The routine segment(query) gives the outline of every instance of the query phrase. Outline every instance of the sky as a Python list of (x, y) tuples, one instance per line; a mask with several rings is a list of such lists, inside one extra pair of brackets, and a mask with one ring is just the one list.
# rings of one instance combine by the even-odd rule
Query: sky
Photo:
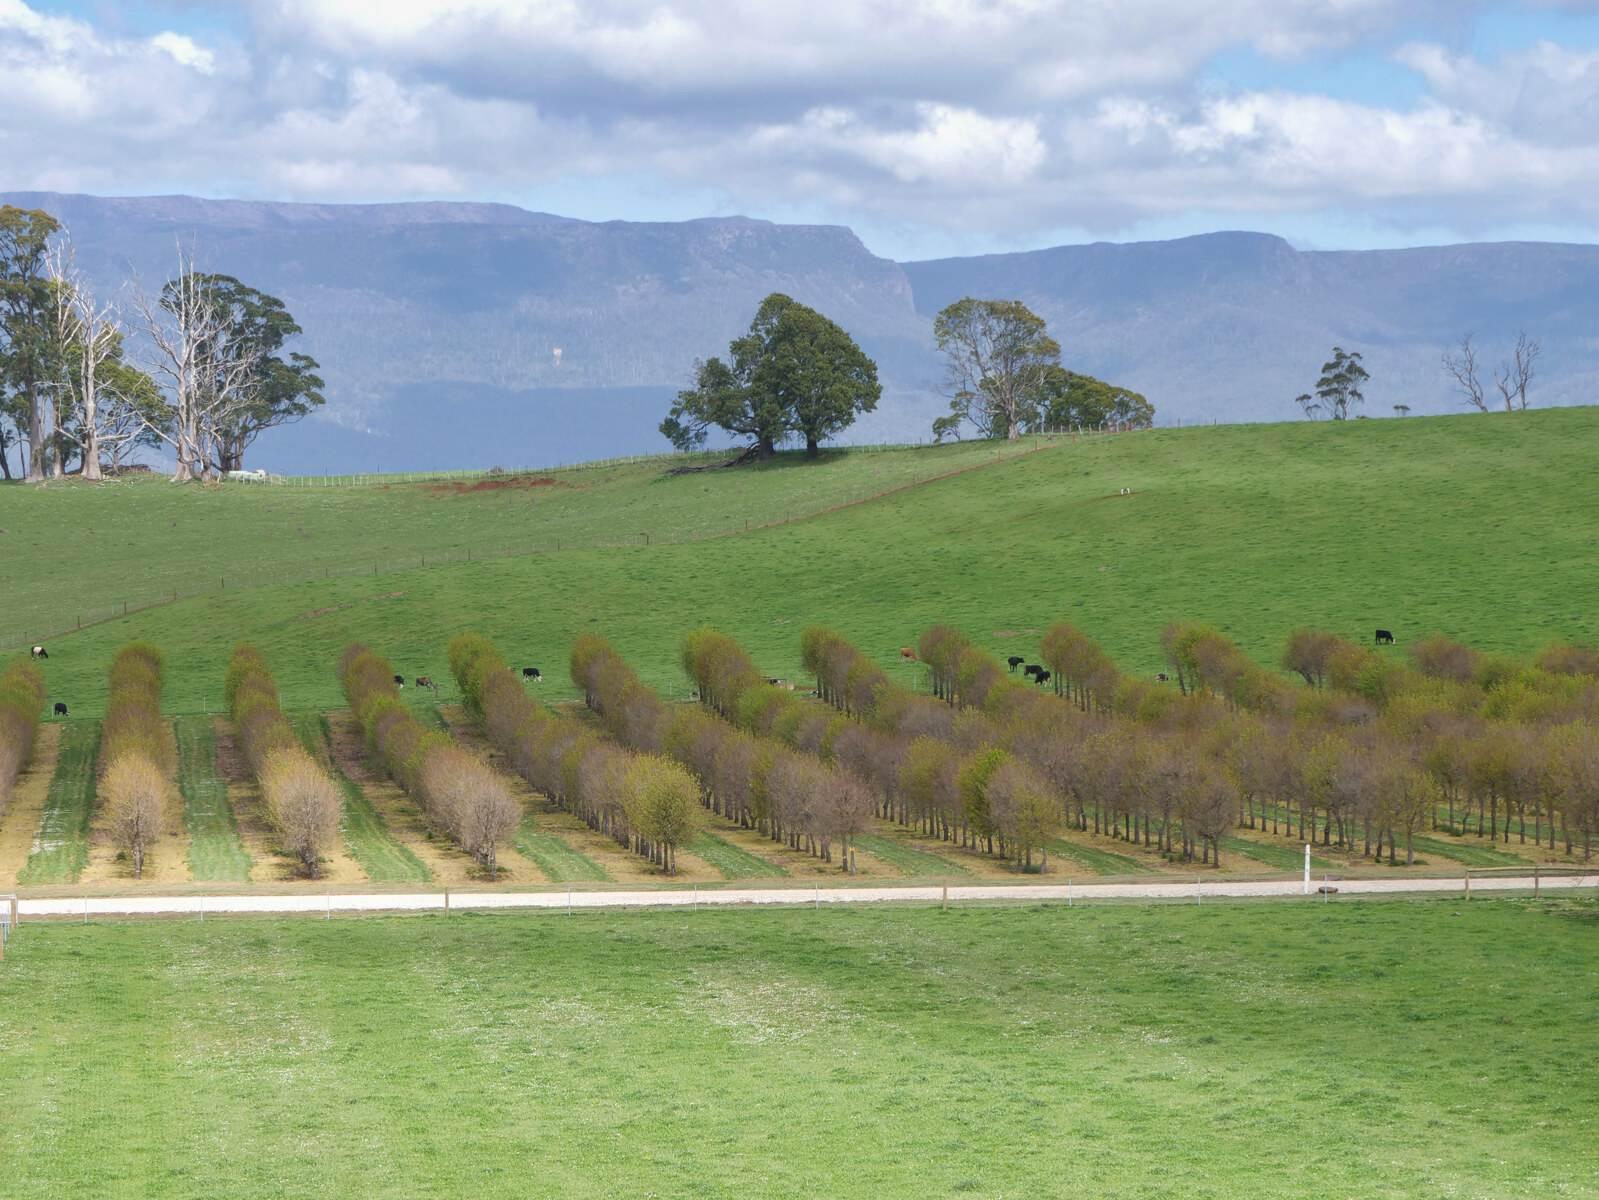
[(1369, 248), (1506, 239), (1599, 241), (1599, 0), (617, 0), (0, 0), (0, 189), (332, 202), (427, 200), (495, 201), (592, 220), (676, 220), (736, 213), (780, 221), (849, 224), (877, 254), (904, 259), (1025, 249), (1068, 242), (1164, 238), (1228, 228), (1275, 232), (1306, 248)]

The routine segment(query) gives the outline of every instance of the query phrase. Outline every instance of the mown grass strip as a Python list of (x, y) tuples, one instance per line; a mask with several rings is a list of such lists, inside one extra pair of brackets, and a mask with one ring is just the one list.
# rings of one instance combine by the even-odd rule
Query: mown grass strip
[(702, 831), (684, 848), (703, 859), (729, 879), (741, 879), (761, 877), (784, 877), (789, 873), (782, 867), (732, 844), (708, 831)]
[(217, 772), (215, 731), (210, 717), (196, 716), (176, 719), (174, 727), (179, 757), (178, 783), (184, 802), (184, 822), (190, 836), (189, 862), (191, 877), (196, 881), (248, 881), (253, 861), (240, 839), (236, 819), (224, 781)]
[(536, 829), (534, 816), (526, 815), (518, 829), (514, 844), (517, 851), (532, 861), (554, 882), (608, 881), (611, 877), (601, 865), (553, 835)]
[(321, 714), (301, 713), (290, 718), (291, 725), (304, 746), (321, 763), (338, 785), (343, 795), (342, 831), (349, 854), (372, 882), (430, 882), (433, 875), (413, 852), (397, 839), (359, 786), (338, 767), (331, 753), (331, 733), (326, 716)]
[(75, 883), (88, 862), (88, 840), (96, 787), (96, 770), (100, 738), (100, 722), (79, 721), (66, 724), (61, 737), (55, 772), (50, 783), (36, 838), (36, 847), (17, 877), (19, 885)]
[(1100, 875), (1144, 874), (1153, 872), (1152, 867), (1133, 857), (1062, 839), (1054, 839), (1048, 843), (1047, 849), (1051, 855), (1071, 861)]
[(909, 846), (888, 837), (877, 835), (858, 835), (852, 840), (855, 846), (876, 856), (909, 876), (933, 876), (968, 875), (972, 872), (956, 862)]
[(1412, 840), (1415, 852), (1444, 857), (1469, 866), (1491, 867), (1500, 866), (1530, 866), (1533, 860), (1508, 852), (1462, 842), (1449, 841), (1425, 836), (1415, 836)]
[[(1304, 864), (1303, 843), (1296, 845), (1277, 845), (1250, 840), (1235, 836), (1228, 836), (1221, 839), (1223, 851), (1244, 857), (1282, 871), (1302, 871)], [(1336, 868), (1337, 864), (1317, 856), (1313, 853), (1311, 859), (1312, 868), (1330, 870)]]

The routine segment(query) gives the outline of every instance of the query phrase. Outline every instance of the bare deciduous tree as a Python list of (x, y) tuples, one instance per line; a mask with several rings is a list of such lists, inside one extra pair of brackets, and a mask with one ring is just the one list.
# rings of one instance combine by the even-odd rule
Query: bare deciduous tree
[(216, 279), (197, 270), (192, 253), (179, 247), (179, 271), (156, 298), (136, 289), (135, 304), (152, 348), (151, 370), (169, 396), (161, 419), (147, 420), (148, 427), (173, 449), (176, 459), (174, 483), (203, 478), (220, 467), (219, 454), (226, 432), (239, 414), (249, 408), (258, 384), (259, 351), (248, 343), (232, 309), (215, 295)]
[(140, 878), (148, 848), (159, 838), (163, 821), (168, 784), (161, 770), (144, 755), (128, 754), (117, 757), (108, 767), (100, 787), (101, 794), (105, 797), (108, 829), (114, 844), (127, 855), (132, 864), (135, 878)]
[(308, 877), (316, 878), (320, 871), (320, 861), (337, 838), (342, 808), (342, 799), (338, 788), (316, 762), (299, 746), (272, 751), (260, 773), (262, 794), (266, 809), (285, 849), (299, 860)]
[(1524, 411), (1529, 407), (1528, 391), (1536, 369), (1536, 363), (1542, 352), (1540, 343), (1522, 331), (1518, 335), (1511, 360), (1501, 365), (1495, 374), (1495, 384), (1500, 393), (1507, 412)]
[[(1525, 411), (1529, 406), (1528, 394), (1542, 351), (1541, 344), (1523, 331), (1518, 336), (1511, 359), (1496, 369), (1494, 381), (1506, 412)], [(1481, 412), (1492, 411), (1481, 377), (1481, 370), (1474, 344), (1474, 335), (1469, 333), (1463, 336), (1457, 350), (1444, 353), (1441, 365), (1453, 381), (1465, 404)]]

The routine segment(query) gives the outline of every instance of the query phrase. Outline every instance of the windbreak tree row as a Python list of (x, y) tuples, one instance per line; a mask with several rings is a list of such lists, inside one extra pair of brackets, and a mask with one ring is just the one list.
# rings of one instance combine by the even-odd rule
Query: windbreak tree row
[[(1422, 638), (1403, 659), (1319, 630), (1295, 631), (1280, 660), (1287, 679), (1257, 664), (1219, 630), (1195, 622), (1169, 625), (1159, 639), (1172, 675), (1160, 681), (1121, 674), (1101, 648), (1064, 622), (1045, 632), (1042, 649), (1058, 694), (1035, 688), (949, 627), (931, 628), (917, 644), (934, 696), (956, 711), (940, 736), (967, 745), (985, 720), (996, 724), (1002, 744), (1031, 763), (1062, 799), (1074, 824), (1189, 857), (1196, 838), (1205, 858), (1231, 823), (1396, 861), (1400, 841), (1413, 862), (1413, 836), (1429, 826), (1524, 842), (1589, 852), (1599, 817), (1599, 652), (1557, 643), (1528, 663), (1482, 654), (1444, 637)], [(829, 630), (809, 630), (803, 652), (823, 697), (879, 727), (893, 730), (928, 718), (879, 669)]]
[(105, 803), (106, 821), (113, 843), (128, 858), (136, 878), (141, 877), (148, 849), (159, 839), (175, 786), (176, 746), (161, 713), (163, 661), (159, 650), (144, 642), (132, 642), (119, 650), (110, 668), (108, 700), (102, 727), (100, 793)]
[(488, 639), (471, 633), (458, 636), (449, 644), (449, 661), (466, 707), (510, 764), (531, 786), (602, 833), (670, 873), (676, 872), (678, 848), (694, 837), (702, 821), (697, 784), (682, 767), (660, 753), (624, 748), (574, 719), (559, 716), (529, 698), (517, 676)]
[(504, 779), (490, 765), (439, 730), (426, 728), (400, 699), (391, 664), (364, 645), (353, 644), (344, 651), (339, 664), (340, 679), (351, 709), (365, 734), (368, 748), (391, 778), (417, 802), (432, 830), (453, 840), (493, 877), (497, 872), (498, 846), (510, 838), (521, 821), (521, 809)]
[(258, 649), (242, 644), (235, 649), (225, 677), (225, 699), (247, 761), (260, 786), (264, 808), (285, 850), (295, 857), (308, 878), (319, 877), (321, 862), (338, 839), (342, 814), (342, 796), (339, 787), (320, 763), (302, 746), (281, 709), (276, 685)]
[(697, 798), (711, 811), (795, 849), (850, 870), (849, 843), (869, 822), (872, 803), (870, 789), (850, 771), (793, 749), (774, 738), (743, 730), (701, 707), (669, 706), (641, 683), (626, 662), (603, 639), (590, 635), (579, 639), (572, 651), (571, 672), (588, 705), (617, 740), (636, 749), (669, 755), (697, 780)]
[(30, 661), (17, 660), (0, 673), (0, 814), (3, 812), (18, 775), (31, 758), (46, 698), (45, 684), (41, 673)]

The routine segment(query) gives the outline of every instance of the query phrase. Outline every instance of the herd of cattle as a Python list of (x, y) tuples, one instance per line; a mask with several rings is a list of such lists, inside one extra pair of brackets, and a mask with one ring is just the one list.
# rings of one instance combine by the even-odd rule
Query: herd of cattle
[[(1051, 672), (1041, 665), (1027, 663), (1024, 656), (1012, 655), (1006, 660), (1012, 675), (1021, 667), (1025, 676), (1042, 686), (1053, 677)], [(536, 683), (543, 682), (541, 668), (534, 666), (520, 667), (522, 678)], [(1376, 629), (1375, 642), (1379, 645), (1395, 645), (1394, 633), (1385, 629)], [(437, 691), (437, 685), (431, 676), (416, 676), (412, 680), (414, 687)], [(31, 649), (31, 657), (36, 660), (47, 660), (49, 655), (44, 645), (34, 645)], [(917, 656), (912, 647), (901, 647), (899, 653), (902, 661), (916, 662)], [(69, 716), (68, 704), (58, 701), (53, 704), (54, 716)], [(406, 677), (397, 673), (393, 678), (396, 688), (406, 687)], [(773, 678), (768, 681), (774, 685), (793, 687), (781, 679)], [(1169, 682), (1167, 673), (1158, 673), (1156, 679), (1161, 682)]]

